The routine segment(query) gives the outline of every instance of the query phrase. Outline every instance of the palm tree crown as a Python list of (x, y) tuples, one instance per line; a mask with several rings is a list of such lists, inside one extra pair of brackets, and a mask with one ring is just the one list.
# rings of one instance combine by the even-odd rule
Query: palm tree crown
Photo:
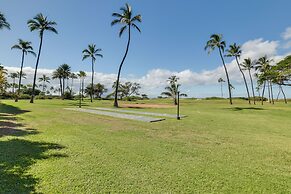
[(35, 30), (39, 31), (41, 37), (43, 35), (44, 31), (49, 31), (53, 32), (57, 34), (58, 33), (56, 29), (53, 26), (57, 25), (57, 23), (53, 21), (48, 21), (47, 17), (43, 16), (43, 14), (41, 13), (39, 13), (32, 19), (27, 22), (28, 25), (31, 31), (35, 31)]
[(7, 21), (3, 13), (0, 12), (0, 29), (1, 29), (5, 28), (10, 29), (10, 25)]
[(99, 53), (103, 50), (99, 48), (97, 49), (96, 50), (96, 45), (94, 44), (90, 44), (92, 45), (88, 45), (88, 48), (83, 50), (82, 52), (83, 54), (83, 59), (81, 60), (84, 60), (90, 57), (91, 57), (94, 62), (96, 61), (96, 58), (97, 56), (102, 58), (103, 56), (103, 55)]
[(32, 43), (28, 41), (25, 41), (21, 39), (19, 39), (18, 42), (18, 44), (16, 44), (10, 48), (12, 49), (16, 49), (21, 50), (25, 54), (27, 55), (28, 53), (34, 55), (32, 56), (36, 56), (35, 52), (33, 51), (33, 47), (31, 45)]
[(241, 50), (241, 46), (240, 46), (235, 43), (231, 45), (229, 45), (229, 49), (227, 51), (228, 54), (225, 56), (230, 57), (237, 57), (239, 58), (242, 52)]
[(222, 40), (222, 35), (220, 34), (214, 34), (210, 36), (210, 40), (206, 42), (205, 50), (208, 50), (208, 53), (210, 53), (216, 48), (220, 48), (223, 53), (226, 46), (226, 42)]
[(243, 69), (244, 70), (250, 70), (254, 68), (255, 67), (255, 63), (249, 58), (248, 58), (244, 59), (244, 60), (241, 65), (241, 66)]

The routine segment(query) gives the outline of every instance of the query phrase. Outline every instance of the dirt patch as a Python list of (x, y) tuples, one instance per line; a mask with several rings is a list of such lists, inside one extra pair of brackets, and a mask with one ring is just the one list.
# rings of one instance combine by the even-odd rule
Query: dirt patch
[(120, 107), (125, 108), (171, 108), (175, 107), (174, 105), (162, 104), (121, 104)]

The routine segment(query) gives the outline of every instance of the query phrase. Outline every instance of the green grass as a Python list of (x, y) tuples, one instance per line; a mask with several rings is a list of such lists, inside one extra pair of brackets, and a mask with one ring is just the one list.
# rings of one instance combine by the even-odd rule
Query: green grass
[[(236, 100), (233, 106), (228, 105), (227, 100), (182, 100), (181, 113), (189, 116), (179, 121), (169, 118), (165, 121), (156, 123), (145, 123), (137, 121), (124, 120), (96, 115), (63, 110), (64, 107), (77, 107), (77, 101), (46, 100), (38, 100), (33, 105), (24, 100), (17, 103), (10, 101), (3, 101), (0, 105), (0, 193), (28, 193), (32, 192), (49, 193), (103, 193), (107, 192), (120, 193), (194, 193), (291, 193), (291, 104), (286, 105), (281, 102), (275, 105), (264, 105), (248, 106), (246, 101)], [(148, 111), (174, 114), (177, 111), (173, 108), (165, 109), (138, 109), (137, 111)], [(93, 105), (86, 102), (86, 107), (91, 106), (111, 107), (112, 101), (95, 101)], [(168, 100), (151, 100), (140, 103), (172, 103)]]

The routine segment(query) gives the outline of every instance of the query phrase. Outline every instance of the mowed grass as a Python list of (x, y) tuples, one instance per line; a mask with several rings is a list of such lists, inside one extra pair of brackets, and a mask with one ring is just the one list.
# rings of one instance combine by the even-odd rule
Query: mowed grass
[[(181, 113), (188, 116), (180, 121), (168, 118), (164, 121), (156, 123), (147, 123), (136, 121), (125, 120), (97, 115), (64, 110), (65, 107), (74, 107), (78, 106), (78, 101), (44, 100), (37, 100), (34, 105), (24, 101), (16, 102), (5, 100), (0, 106), (0, 193), (27, 193), (31, 192), (50, 193), (103, 193), (107, 192), (118, 193), (225, 193), (291, 193), (291, 103), (286, 105), (281, 102), (274, 105), (248, 105), (246, 101), (236, 100), (231, 107), (226, 100), (182, 100)], [(88, 102), (84, 103), (86, 108), (91, 106), (112, 107), (112, 101), (96, 101), (92, 104)], [(162, 108), (160, 109), (140, 109), (136, 111), (146, 111), (166, 113), (176, 113), (175, 108)], [(149, 100), (138, 103), (154, 103), (171, 104), (170, 100)], [(12, 130), (11, 134), (6, 130)]]

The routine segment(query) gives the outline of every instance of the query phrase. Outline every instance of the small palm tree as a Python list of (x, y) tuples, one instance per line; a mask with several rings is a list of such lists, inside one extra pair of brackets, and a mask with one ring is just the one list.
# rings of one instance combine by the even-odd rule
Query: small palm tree
[(120, 38), (125, 31), (128, 27), (128, 40), (126, 50), (123, 58), (119, 67), (116, 84), (117, 84), (115, 91), (114, 106), (117, 107), (118, 107), (118, 95), (119, 81), (122, 67), (128, 53), (129, 48), (131, 39), (131, 29), (132, 27), (136, 29), (140, 32), (141, 32), (140, 28), (134, 23), (137, 22), (141, 22), (141, 15), (139, 14), (135, 16), (133, 16), (132, 9), (130, 5), (126, 3), (125, 7), (121, 7), (120, 10), (123, 12), (121, 13), (113, 13), (112, 16), (118, 19), (114, 19), (111, 24), (113, 26), (117, 24), (121, 24), (122, 26), (119, 32), (119, 36)]
[(251, 75), (251, 70), (254, 69), (255, 65), (255, 63), (249, 58), (245, 59), (244, 58), (243, 64), (242, 62), (241, 67), (244, 69), (242, 70), (247, 70), (248, 72), (251, 83), (252, 90), (253, 96), (254, 105), (255, 103), (256, 105), (255, 92), (253, 82), (252, 73)]
[(73, 92), (74, 79), (77, 79), (78, 77), (75, 73), (71, 73), (70, 76), (72, 82), (71, 83), (71, 92)]
[[(165, 89), (166, 91), (161, 93), (161, 95), (164, 95), (173, 99), (174, 103), (174, 105), (175, 105), (179, 104), (177, 102), (177, 97), (179, 90), (179, 88), (181, 85), (177, 83), (179, 79), (179, 78), (175, 76), (170, 76), (172, 77), (169, 77), (167, 81), (168, 81), (169, 85), (170, 86), (165, 87)], [(181, 93), (180, 93), (180, 96), (185, 96), (186, 98), (187, 94)]]
[(0, 12), (0, 29), (4, 29), (5, 28), (10, 30), (10, 25), (7, 21), (3, 13)]
[(31, 46), (31, 42), (22, 40), (23, 39), (19, 39), (17, 44), (11, 47), (11, 49), (17, 49), (22, 51), (22, 55), (20, 69), (19, 78), (19, 82), (17, 94), (15, 100), (16, 103), (18, 100), (18, 99), (20, 92), (21, 80), (23, 76), (22, 77), (24, 61), (25, 55), (29, 54), (27, 53), (34, 55), (32, 56), (36, 56), (35, 52), (33, 51), (33, 47)]
[(79, 73), (77, 74), (80, 79), (81, 83), (80, 84), (80, 88), (82, 101), (83, 101), (84, 91), (84, 81), (87, 75), (86, 74), (84, 71), (79, 71)]
[[(94, 64), (96, 60), (96, 57), (101, 57), (102, 59), (103, 55), (99, 53), (103, 50), (99, 48), (97, 49), (96, 50), (96, 45), (94, 44), (90, 44), (92, 45), (88, 45), (88, 48), (84, 50), (83, 50), (82, 54), (83, 52), (83, 60), (88, 59), (86, 58), (91, 58), (92, 64), (92, 70), (91, 87), (91, 95), (92, 93), (93, 94), (94, 76)], [(91, 102), (93, 102), (93, 98), (92, 97), (94, 95), (92, 95), (91, 96)]]
[(33, 103), (34, 101), (35, 89), (36, 83), (37, 71), (39, 63), (40, 56), (42, 47), (43, 40), (43, 36), (45, 31), (49, 31), (57, 34), (58, 33), (56, 29), (53, 27), (58, 24), (57, 23), (53, 21), (50, 21), (46, 18), (48, 17), (43, 16), (43, 14), (39, 13), (41, 14), (38, 14), (32, 19), (27, 22), (28, 26), (30, 29), (30, 31), (38, 31), (39, 33), (40, 39), (40, 43), (37, 57), (37, 61), (36, 61), (34, 77), (33, 82), (32, 93), (30, 103)]
[(10, 73), (8, 77), (9, 77), (13, 80), (12, 87), (12, 93), (15, 94), (15, 84), (16, 86), (15, 80), (18, 76), (17, 73)]
[(208, 53), (210, 53), (216, 48), (218, 48), (220, 56), (222, 61), (226, 76), (228, 85), (229, 96), (230, 104), (232, 104), (232, 97), (231, 92), (230, 81), (227, 69), (223, 56), (224, 50), (226, 46), (225, 40), (224, 42), (222, 39), (222, 35), (220, 34), (214, 34), (210, 36), (210, 40), (207, 43), (205, 47), (205, 50), (208, 50)]
[(44, 93), (45, 92), (46, 84), (46, 83), (50, 83), (50, 79), (51, 81), (50, 77), (47, 76), (43, 74), (41, 78), (40, 76), (39, 80), (38, 78), (39, 82), (42, 82), (42, 92)]
[(248, 97), (249, 104), (251, 104), (249, 91), (246, 79), (244, 73), (241, 68), (241, 66), (239, 62), (239, 59), (241, 55), (241, 51), (242, 53), (240, 46), (235, 43), (231, 45), (230, 45), (228, 50), (227, 51), (228, 54), (225, 56), (230, 57), (235, 57), (236, 62), (241, 73), (244, 81)]
[(226, 81), (222, 78), (219, 78), (218, 81), (219, 84), (220, 82), (221, 90), (221, 96), (223, 99), (223, 82), (224, 82)]
[(62, 87), (63, 89), (62, 84), (62, 76), (63, 78), (62, 70), (59, 66), (53, 73), (52, 75), (52, 79), (59, 79), (60, 88), (59, 92), (60, 90), (60, 96), (64, 97), (63, 96), (63, 91)]

